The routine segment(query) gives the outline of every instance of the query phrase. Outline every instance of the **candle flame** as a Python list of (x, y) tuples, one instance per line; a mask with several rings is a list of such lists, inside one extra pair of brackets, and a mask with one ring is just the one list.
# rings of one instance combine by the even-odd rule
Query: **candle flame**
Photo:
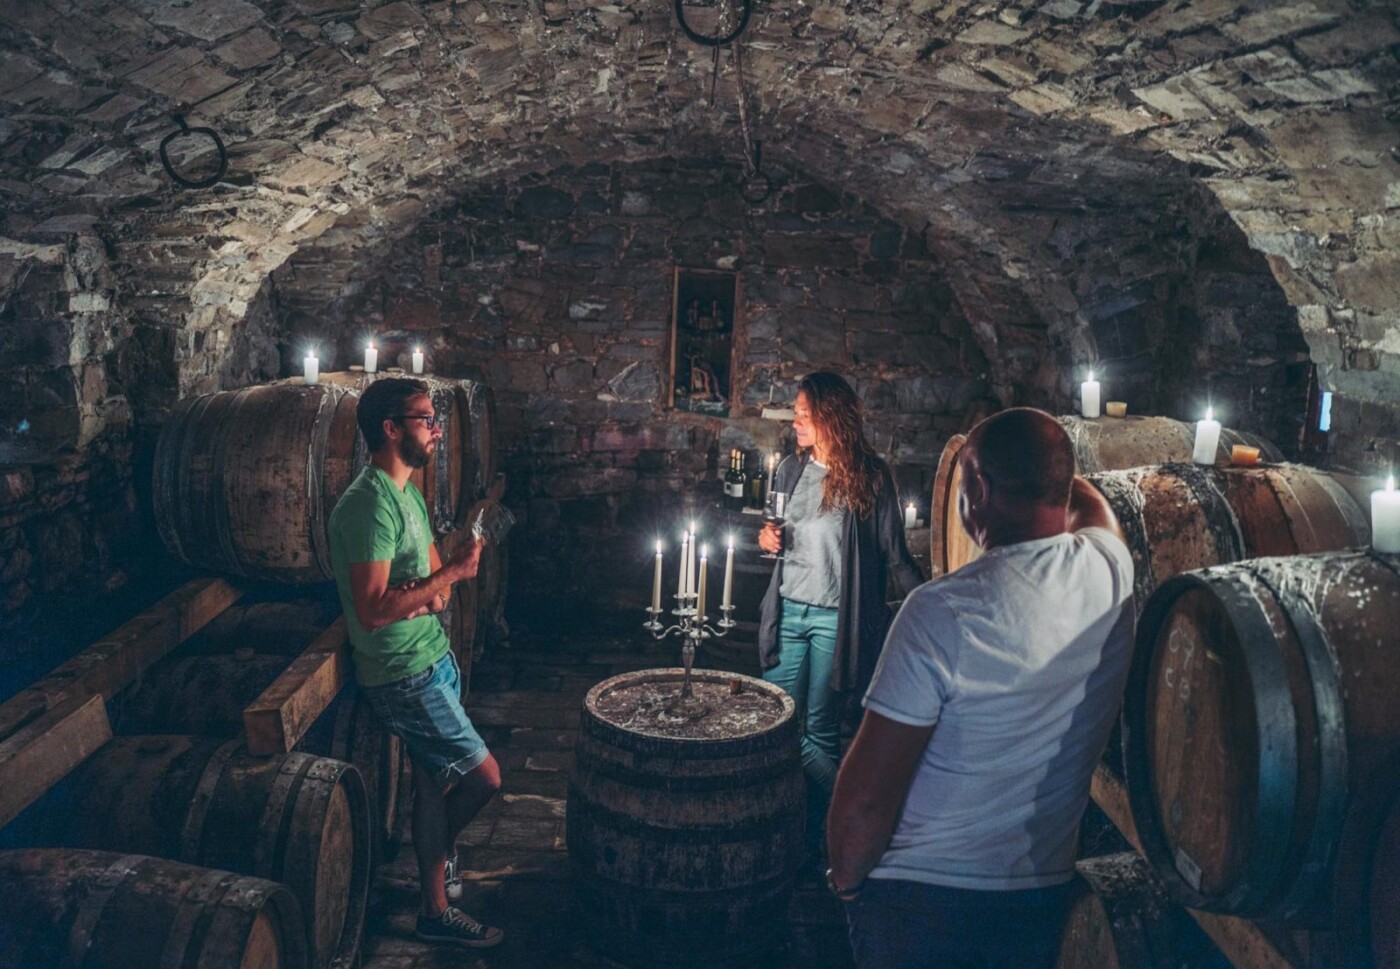
[(420, 355), (422, 351), (421, 347), (416, 346), (413, 352), (416, 353), (420, 353)]
[(689, 533), (693, 536), (696, 531), (696, 525), (694, 520), (691, 520), (689, 527)]
[(317, 359), (317, 352), (313, 349), (307, 350), (307, 357), (311, 359)]
[(1095, 381), (1094, 372), (1091, 368), (1088, 372), (1088, 382), (1092, 383)]
[(1395, 491), (1395, 479), (1393, 475), (1387, 478), (1386, 489), (1388, 491)]
[(731, 532), (727, 538), (727, 543), (728, 549), (732, 550), (734, 547), (734, 538)]
[(1208, 407), (1206, 414), (1205, 420), (1209, 421), (1213, 420), (1213, 409)]
[(911, 501), (911, 502), (908, 503), (907, 507), (910, 511), (915, 509), (915, 503)]
[(661, 556), (662, 552), (662, 542), (659, 538), (656, 542), (656, 554)]
[(700, 558), (703, 560), (708, 557), (708, 544), (701, 546), (700, 554)]
[(369, 341), (367, 344), (367, 349), (375, 349), (375, 345), (373, 341)]

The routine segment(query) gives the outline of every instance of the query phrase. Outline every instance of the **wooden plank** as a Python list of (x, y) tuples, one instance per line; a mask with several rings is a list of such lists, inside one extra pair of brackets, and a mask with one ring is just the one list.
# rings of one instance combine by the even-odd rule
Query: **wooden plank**
[(0, 706), (0, 741), (11, 735), (29, 723), (65, 705), (68, 701), (95, 696), (109, 698), (136, 680), (145, 669), (179, 645), (240, 598), (244, 590), (220, 577), (193, 579), (106, 636)]
[(72, 700), (35, 718), (0, 743), (0, 827), (4, 826), (113, 736), (103, 697), (93, 695), (83, 700)]
[[(1237, 969), (1304, 969), (1307, 963), (1291, 940), (1283, 933), (1241, 918), (1204, 912), (1187, 908), (1188, 912)], [(1126, 785), (1105, 764), (1099, 763), (1091, 780), (1091, 797), (1140, 854), (1141, 846), (1132, 817)]]
[(248, 750), (256, 756), (270, 756), (291, 751), (314, 722), (338, 694), (350, 678), (348, 629), (343, 615), (317, 637), (306, 649), (243, 713), (244, 729)]

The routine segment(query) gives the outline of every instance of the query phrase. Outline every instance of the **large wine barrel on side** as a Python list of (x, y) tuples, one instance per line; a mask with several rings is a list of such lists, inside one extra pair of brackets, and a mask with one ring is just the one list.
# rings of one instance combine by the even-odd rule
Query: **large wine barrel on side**
[[(240, 651), (230, 655), (207, 655), (161, 661), (150, 668), (136, 687), (121, 696), (114, 706), (114, 728), (123, 735), (156, 734), (191, 734), (229, 738), (243, 735), (243, 711), (286, 669), (288, 658)], [(296, 747), (303, 752), (353, 764), (358, 769), (367, 795), (369, 815), (378, 834), (374, 846), (376, 851), (396, 845), (393, 821), (396, 815), (401, 755), (399, 739), (385, 729), (353, 685), (347, 686), (315, 721)]]
[[(156, 446), (153, 475), (154, 510), (160, 536), (170, 553), (188, 564), (245, 577), (292, 583), (320, 582), (333, 578), (327, 524), (336, 501), (368, 458), (354, 418), (360, 390), (377, 377), (360, 374), (325, 374), (320, 384), (308, 386), (288, 381), (182, 400), (162, 430)], [(435, 531), (457, 526), (474, 500), (468, 491), (476, 476), (469, 410), (474, 385), (427, 377), (436, 412), (445, 418), (444, 435), (429, 467), (414, 472), (414, 482), (423, 493)]]
[(165, 735), (115, 738), (76, 769), (20, 819), (33, 846), (62, 846), (149, 854), (265, 878), (288, 885), (298, 902), (306, 924), (307, 950), (313, 966), (352, 965), (360, 947), (370, 875), (369, 822), (363, 783), (354, 766), (298, 752), (270, 758), (251, 758), (238, 741)]
[(1156, 587), (1175, 574), (1250, 558), (1329, 551), (1368, 545), (1370, 538), (1368, 513), (1354, 495), (1358, 493), (1354, 480), (1302, 465), (1288, 464), (1247, 467), (1203, 467), (1189, 462), (1090, 474), (1087, 478), (1110, 503), (1125, 534), (1134, 562), (1134, 590), (1139, 610)]
[(605, 711), (611, 696), (628, 690), (657, 691), (657, 696), (678, 693), (682, 670), (662, 669), (623, 674), (598, 684), (586, 696), (567, 801), (567, 847), (579, 884), (581, 905), (595, 945), (609, 955), (634, 965), (741, 965), (779, 944), (801, 846), (805, 796), (792, 699), (760, 679), (696, 670), (697, 688), (728, 692), (731, 680), (769, 715), (764, 726), (738, 729), (728, 736), (674, 738), (624, 725)]
[(1141, 617), (1124, 713), (1124, 747), (1131, 806), (1144, 851), (1174, 897), (1190, 907), (1251, 917), (1294, 917), (1308, 924), (1337, 926), (1348, 943), (1354, 965), (1396, 966), (1400, 934), (1400, 854), (1394, 850), (1400, 822), (1395, 803), (1400, 756), (1400, 558), (1350, 551), (1243, 562), (1176, 576), (1154, 593)]
[[(1140, 417), (1087, 419), (1071, 416), (1057, 418), (1072, 440), (1079, 474), (1088, 474), (1167, 462), (1191, 461), (1195, 430), (1193, 424), (1162, 417)], [(931, 559), (935, 574), (945, 574), (976, 558), (980, 552), (962, 527), (957, 505), (962, 475), (956, 459), (967, 437), (958, 433), (949, 439), (942, 453), (935, 478), (931, 503)], [(1245, 432), (1223, 428), (1217, 452), (1217, 463), (1228, 463), (1233, 445), (1243, 444), (1259, 448), (1264, 461), (1282, 461), (1282, 456), (1269, 441)]]
[[(257, 600), (255, 592), (249, 594), (223, 611), (179, 647), (179, 654), (183, 656), (202, 654), (228, 654), (240, 649), (250, 649), (259, 653), (293, 657), (300, 654), (322, 632), (341, 615), (342, 610), (333, 586), (280, 586), (275, 588), (282, 593), (294, 590), (298, 597)], [(257, 592), (268, 592), (267, 587), (261, 587)]]
[(64, 849), (29, 849), (0, 852), (0, 951), (6, 966), (99, 969), (103, 967), (196, 967), (203, 969), (300, 969), (307, 965), (303, 923), (295, 899), (285, 886), (266, 880), (146, 856)]
[(1062, 935), (1057, 969), (1229, 969), (1230, 963), (1188, 915), (1170, 901), (1146, 862), (1138, 854), (1129, 852), (1081, 860), (1076, 867), (1085, 889), (1072, 906)]

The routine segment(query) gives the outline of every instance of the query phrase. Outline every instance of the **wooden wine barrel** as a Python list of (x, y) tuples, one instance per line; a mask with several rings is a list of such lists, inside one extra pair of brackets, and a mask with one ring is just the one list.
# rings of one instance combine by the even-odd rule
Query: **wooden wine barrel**
[(494, 395), (489, 385), (479, 381), (461, 380), (461, 384), (467, 396), (466, 411), (470, 418), (474, 459), (470, 498), (466, 504), (485, 496), (494, 483), (500, 470), (496, 434), (496, 415)]
[(296, 901), (286, 887), (268, 880), (137, 855), (62, 849), (31, 849), (0, 852), (0, 950), (5, 966), (98, 969), (105, 967), (198, 967), (202, 969), (300, 969), (307, 965), (303, 923)]
[[(257, 654), (245, 649), (230, 655), (206, 655), (161, 661), (149, 669), (139, 684), (114, 703), (113, 728), (122, 735), (159, 734), (191, 734), (229, 738), (243, 736), (243, 712), (288, 666), (288, 657)], [(303, 752), (353, 764), (358, 769), (367, 797), (369, 815), (376, 831), (375, 853), (396, 843), (394, 829), (402, 754), (400, 740), (383, 726), (353, 685), (347, 686), (306, 731), (296, 748)]]
[(694, 679), (697, 701), (711, 712), (705, 717), (690, 708), (676, 709), (667, 698), (679, 692), (680, 669), (656, 669), (618, 675), (595, 686), (586, 697), (566, 804), (568, 850), (578, 881), (585, 922), (599, 950), (626, 963), (653, 966), (740, 965), (781, 943), (793, 881), (801, 853), (805, 795), (793, 701), (778, 688), (749, 676), (696, 670)]
[(1393, 965), (1400, 938), (1400, 893), (1395, 891), (1400, 858), (1377, 850), (1377, 844), (1397, 841), (1400, 822), (1395, 806), (1400, 748), (1400, 559), (1360, 550), (1253, 560), (1176, 576), (1152, 596), (1140, 620), (1124, 715), (1123, 740), (1131, 806), (1143, 850), (1175, 899), (1195, 908), (1254, 917), (1291, 917), (1340, 928), (1349, 940), (1356, 965)]
[(259, 601), (254, 592), (229, 607), (179, 647), (182, 655), (230, 654), (240, 649), (250, 649), (258, 653), (291, 657), (298, 655), (322, 632), (341, 615), (342, 610), (332, 585), (320, 586), (276, 586), (282, 592), (294, 590), (299, 594), (294, 598), (281, 598)]
[(1171, 902), (1144, 860), (1135, 853), (1122, 853), (1082, 860), (1076, 866), (1085, 891), (1073, 904), (1062, 935), (1057, 969), (1230, 969), (1230, 963), (1182, 909)]
[[(182, 400), (163, 428), (156, 446), (153, 475), (153, 501), (158, 530), (170, 553), (188, 564), (245, 577), (293, 583), (321, 582), (332, 578), (327, 523), (336, 501), (369, 458), (354, 418), (360, 390), (378, 376), (349, 373), (322, 375), (322, 383), (310, 387), (293, 380)], [(415, 472), (413, 480), (423, 493), (435, 532), (455, 528), (475, 499), (470, 490), (477, 477), (470, 409), (476, 384), (427, 377), (437, 414), (445, 416), (444, 436), (429, 467)]]
[[(1070, 416), (1057, 418), (1068, 433), (1075, 452), (1079, 473), (1084, 474), (1172, 462), (1190, 462), (1192, 454), (1195, 430), (1193, 424), (1162, 417), (1101, 418), (1093, 420)], [(935, 574), (944, 574), (975, 558), (981, 553), (962, 527), (956, 503), (961, 486), (961, 471), (956, 458), (967, 438), (960, 434), (951, 436), (942, 453), (935, 478), (931, 503), (931, 558)], [(1217, 463), (1228, 463), (1233, 445), (1244, 444), (1261, 449), (1261, 461), (1282, 461), (1282, 455), (1270, 442), (1258, 436), (1223, 427), (1217, 453)]]
[(290, 887), (304, 916), (309, 960), (312, 966), (352, 965), (360, 947), (370, 875), (369, 824), (364, 787), (358, 771), (349, 764), (297, 752), (270, 758), (251, 758), (238, 741), (165, 735), (115, 738), (74, 771), (30, 811), (36, 830), (29, 835), (35, 845), (87, 848), (148, 854), (269, 879)]
[(1247, 467), (1203, 467), (1188, 462), (1089, 474), (1088, 479), (1109, 502), (1123, 530), (1134, 561), (1135, 595), (1139, 610), (1156, 587), (1170, 577), (1186, 571), (1250, 558), (1328, 551), (1365, 546), (1370, 541), (1369, 512), (1354, 495), (1360, 493), (1355, 480), (1302, 465), (1284, 464)]

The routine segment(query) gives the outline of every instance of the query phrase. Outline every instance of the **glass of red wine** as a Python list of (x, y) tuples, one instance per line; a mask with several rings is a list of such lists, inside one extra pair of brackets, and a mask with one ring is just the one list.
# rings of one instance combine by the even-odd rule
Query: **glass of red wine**
[(779, 540), (779, 549), (778, 553), (762, 552), (759, 557), (775, 560), (783, 557), (783, 552), (785, 513), (786, 506), (789, 494), (776, 491), (770, 491), (765, 498), (764, 515), (764, 524), (776, 526)]

